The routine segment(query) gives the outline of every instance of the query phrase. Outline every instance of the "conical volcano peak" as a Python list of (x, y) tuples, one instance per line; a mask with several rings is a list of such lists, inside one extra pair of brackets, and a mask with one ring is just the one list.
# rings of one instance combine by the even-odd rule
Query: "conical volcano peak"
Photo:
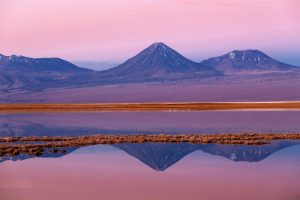
[(165, 51), (169, 51), (174, 50), (162, 42), (157, 42), (155, 43), (154, 43), (144, 50), (160, 51), (162, 52)]
[(183, 60), (184, 59), (186, 59), (183, 56), (173, 49), (165, 44), (161, 42), (156, 42), (151, 45), (143, 51), (140, 53), (144, 54), (148, 54), (147, 55), (152, 57), (153, 55), (154, 57), (159, 56), (159, 57), (161, 56), (165, 58), (166, 59), (173, 59), (178, 60), (179, 58)]
[(154, 43), (150, 46), (157, 47), (166, 47), (167, 45), (162, 42), (156, 42)]
[(162, 80), (171, 79), (173, 80), (188, 76), (190, 77), (195, 76), (199, 77), (216, 75), (218, 73), (214, 70), (209, 68), (204, 68), (198, 63), (196, 63), (186, 58), (175, 50), (171, 48), (165, 44), (161, 42), (157, 42), (152, 44), (142, 51), (122, 64), (112, 69), (105, 72), (105, 75), (110, 77), (115, 76), (120, 77), (120, 76), (132, 79), (142, 79), (144, 80), (149, 79)]

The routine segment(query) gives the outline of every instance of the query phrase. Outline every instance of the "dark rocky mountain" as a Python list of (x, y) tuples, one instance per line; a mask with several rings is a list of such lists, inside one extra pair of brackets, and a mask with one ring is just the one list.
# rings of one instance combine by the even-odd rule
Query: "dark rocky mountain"
[(185, 79), (197, 77), (206, 77), (219, 75), (222, 74), (213, 69), (209, 67), (205, 67), (198, 63), (192, 61), (186, 58), (180, 54), (163, 43), (159, 42), (153, 44), (135, 56), (131, 58), (122, 64), (116, 67), (109, 70), (103, 71), (103, 76), (111, 78), (117, 78), (121, 80), (160, 80)]
[(83, 72), (92, 71), (84, 68), (80, 68), (73, 64), (67, 61), (63, 60), (59, 58), (33, 58), (21, 56), (11, 55), (13, 56), (5, 56), (0, 54), (0, 70), (3, 72), (7, 71), (16, 73), (21, 72), (25, 73), (30, 72), (35, 72), (33, 73), (42, 72)]
[(0, 90), (14, 90), (18, 89), (29, 90), (35, 91), (53, 87), (59, 87), (72, 84), (76, 86), (76, 79), (79, 84), (80, 82), (80, 78), (84, 74), (88, 74), (92, 73), (92, 70), (80, 68), (73, 64), (59, 58), (32, 58), (21, 56), (5, 56), (0, 54)]
[[(185, 80), (211, 80), (221, 78), (229, 74), (246, 74), (257, 75), (264, 74), (293, 73), (296, 71), (300, 73), (300, 68), (288, 65), (275, 60), (263, 53), (257, 50), (233, 51), (222, 56), (209, 59), (199, 63), (194, 62), (186, 58), (163, 43), (154, 43), (135, 56), (118, 66), (105, 71), (95, 71), (79, 67), (67, 61), (57, 58), (32, 58), (21, 56), (5, 56), (0, 54), (0, 92), (5, 93), (12, 91), (39, 91), (51, 88), (73, 88), (126, 83), (144, 83), (155, 82), (160, 83), (165, 82)], [(225, 83), (230, 80), (227, 78)]]
[(299, 70), (299, 68), (291, 65), (285, 64), (274, 59), (262, 52), (257, 50), (236, 50), (221, 56), (208, 59), (201, 62), (203, 66), (214, 68), (216, 70), (221, 71), (225, 74), (238, 73), (246, 73), (273, 72), (288, 71), (295, 70)]

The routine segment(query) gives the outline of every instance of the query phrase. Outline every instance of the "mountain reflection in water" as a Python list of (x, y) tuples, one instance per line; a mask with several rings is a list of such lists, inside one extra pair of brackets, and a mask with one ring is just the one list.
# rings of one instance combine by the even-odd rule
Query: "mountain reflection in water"
[[(300, 144), (300, 141), (292, 141), (287, 140), (283, 141), (273, 141), (272, 143), (265, 145), (232, 145), (210, 144), (197, 144), (183, 143), (179, 144), (167, 143), (154, 143), (132, 144), (115, 144), (110, 146), (115, 147), (123, 151), (144, 163), (144, 164), (157, 171), (163, 171), (170, 167), (182, 159), (189, 154), (195, 151), (200, 150), (208, 154), (221, 156), (237, 162), (239, 161), (250, 162), (258, 162), (263, 160), (272, 154), (284, 148), (299, 144)], [(27, 155), (21, 154), (17, 156), (8, 156), (0, 157), (0, 162), (3, 162), (7, 160), (11, 160), (13, 161), (29, 159), (35, 157)], [(49, 152), (39, 157), (43, 158), (54, 158), (61, 157), (70, 153), (71, 153), (78, 148), (67, 148), (67, 153), (63, 153), (59, 152), (55, 154), (50, 153)]]

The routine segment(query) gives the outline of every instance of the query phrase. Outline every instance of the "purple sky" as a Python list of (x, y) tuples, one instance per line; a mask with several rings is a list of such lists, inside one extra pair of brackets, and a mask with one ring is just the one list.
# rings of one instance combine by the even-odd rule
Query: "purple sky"
[(14, 54), (35, 57), (59, 57), (75, 61), (98, 61), (119, 63), (134, 55), (152, 43), (159, 41), (164, 42), (189, 58), (198, 61), (202, 59), (226, 53), (234, 49), (259, 49), (279, 60), (300, 66), (300, 11), (300, 0), (253, 0), (249, 1), (231, 0), (153, 0), (149, 1), (143, 0), (20, 0), (1, 0), (0, 5), (0, 53), (8, 55)]

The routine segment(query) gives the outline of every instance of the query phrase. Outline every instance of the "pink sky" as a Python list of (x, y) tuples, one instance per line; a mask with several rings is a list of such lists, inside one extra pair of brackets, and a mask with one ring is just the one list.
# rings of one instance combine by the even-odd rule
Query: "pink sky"
[(164, 42), (189, 58), (197, 60), (226, 53), (234, 49), (259, 49), (276, 58), (294, 64), (300, 65), (300, 16), (298, 10), (300, 6), (300, 0), (253, 0), (249, 1), (231, 0), (153, 0), (149, 1), (143, 0), (45, 0), (1, 0), (0, 5), (0, 53), (8, 55), (13, 54), (37, 57), (60, 57), (70, 60), (110, 61), (121, 62), (135, 54), (152, 43), (159, 41)]

